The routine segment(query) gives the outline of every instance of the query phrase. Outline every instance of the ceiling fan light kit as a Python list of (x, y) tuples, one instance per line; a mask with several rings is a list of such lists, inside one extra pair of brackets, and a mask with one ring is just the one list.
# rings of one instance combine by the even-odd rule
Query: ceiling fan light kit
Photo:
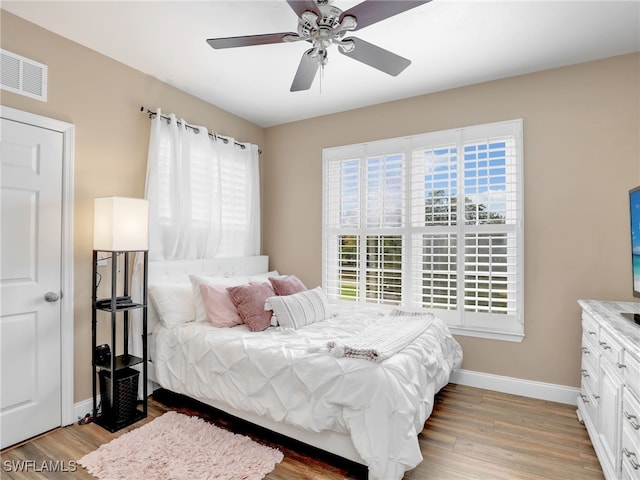
[(291, 87), (290, 91), (300, 91), (309, 89), (320, 66), (325, 66), (328, 60), (327, 49), (333, 44), (338, 45), (338, 52), (390, 75), (396, 76), (409, 66), (411, 61), (387, 50), (355, 37), (344, 38), (347, 33), (358, 30), (431, 1), (367, 0), (345, 11), (330, 4), (331, 0), (286, 0), (298, 17), (297, 33), (291, 32), (208, 39), (207, 43), (215, 49), (304, 41), (311, 43), (312, 47), (303, 54)]

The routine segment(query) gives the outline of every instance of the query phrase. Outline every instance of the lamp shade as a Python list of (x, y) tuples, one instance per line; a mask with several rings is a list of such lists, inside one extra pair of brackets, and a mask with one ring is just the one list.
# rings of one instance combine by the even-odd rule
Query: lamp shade
[(143, 199), (120, 197), (102, 197), (95, 199), (94, 210), (94, 250), (109, 251), (141, 251), (148, 250), (148, 201)]

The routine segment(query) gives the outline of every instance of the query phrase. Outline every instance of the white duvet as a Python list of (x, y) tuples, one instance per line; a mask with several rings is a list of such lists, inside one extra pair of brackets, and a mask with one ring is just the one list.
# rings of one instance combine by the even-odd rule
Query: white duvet
[(462, 350), (442, 321), (435, 319), (430, 327), (403, 350), (380, 363), (359, 359), (333, 357), (325, 347), (328, 341), (347, 342), (372, 323), (380, 319), (379, 314), (359, 307), (341, 307), (333, 318), (294, 330), (276, 327), (260, 332), (249, 332), (246, 327), (217, 328), (201, 323), (190, 323), (171, 329), (163, 328), (158, 332), (154, 362), (158, 382), (164, 388), (190, 396), (221, 401), (239, 410), (251, 412), (310, 431), (332, 430), (350, 435), (356, 449), (368, 466), (370, 478), (385, 480), (400, 479), (406, 471), (418, 465), (422, 459), (417, 437), (433, 408), (434, 394), (448, 382), (451, 371), (461, 365)]

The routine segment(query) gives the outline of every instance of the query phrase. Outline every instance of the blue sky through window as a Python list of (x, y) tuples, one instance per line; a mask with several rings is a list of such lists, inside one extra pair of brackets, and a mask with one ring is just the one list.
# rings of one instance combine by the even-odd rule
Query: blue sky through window
[[(467, 205), (486, 209), (487, 215), (491, 214), (503, 218), (507, 218), (507, 207), (506, 196), (509, 187), (507, 173), (509, 158), (507, 141), (489, 141), (480, 143), (466, 144), (463, 148), (462, 179), (464, 200)], [(368, 226), (400, 226), (403, 220), (405, 200), (405, 159), (402, 153), (368, 157), (364, 166), (366, 180), (365, 187), (366, 217)], [(422, 150), (418, 156), (424, 165), (423, 196), (425, 203), (436, 196), (452, 199), (458, 195), (459, 182), (458, 171), (458, 148), (454, 145)], [(345, 226), (358, 224), (361, 199), (361, 167), (359, 161), (355, 159), (342, 162), (341, 203), (342, 207), (341, 224)]]

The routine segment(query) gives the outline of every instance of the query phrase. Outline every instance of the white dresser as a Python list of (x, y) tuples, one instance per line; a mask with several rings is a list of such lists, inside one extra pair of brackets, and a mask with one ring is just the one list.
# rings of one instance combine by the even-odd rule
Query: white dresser
[(640, 315), (640, 303), (587, 300), (578, 300), (582, 310), (582, 339), (581, 394), (578, 400), (578, 415), (584, 422), (607, 480), (619, 479), (640, 480), (640, 325), (622, 315), (623, 311)]

